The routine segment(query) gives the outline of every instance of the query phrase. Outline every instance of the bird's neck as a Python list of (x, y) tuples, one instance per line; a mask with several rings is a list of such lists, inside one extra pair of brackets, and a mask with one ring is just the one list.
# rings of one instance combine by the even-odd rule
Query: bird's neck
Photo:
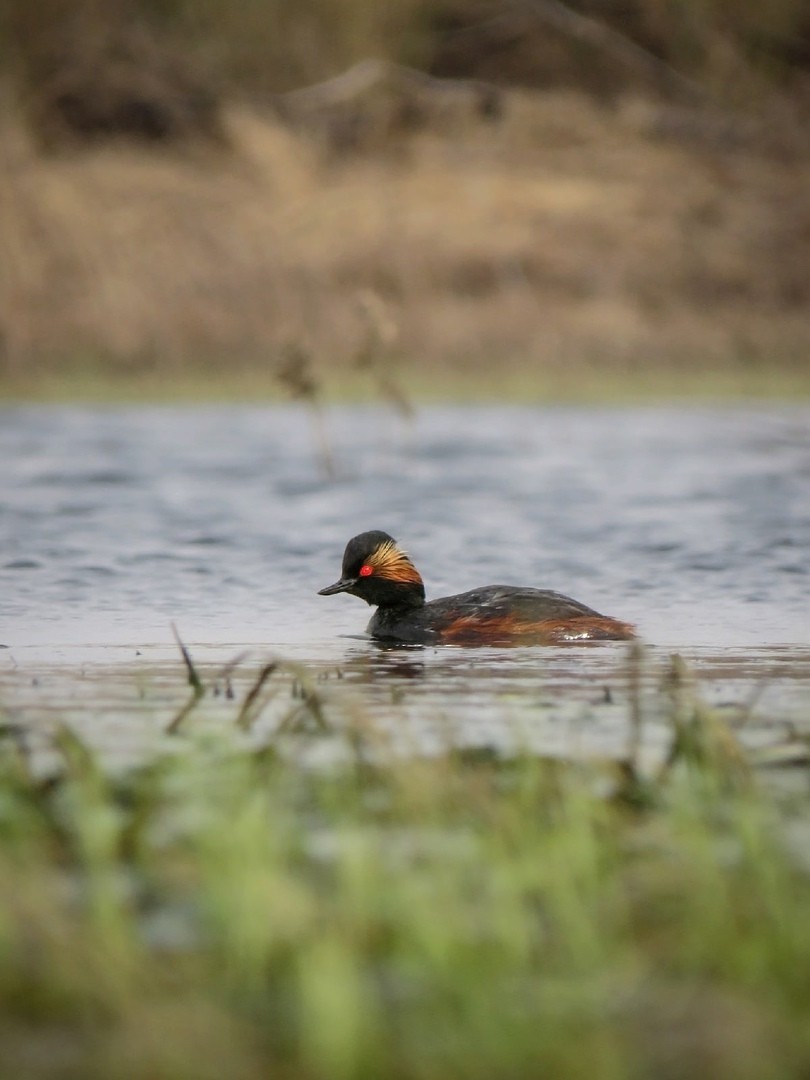
[(425, 603), (425, 592), (423, 583), (421, 579), (417, 581), (390, 583), (387, 588), (383, 589), (375, 599), (378, 607), (383, 610), (407, 610), (421, 608)]

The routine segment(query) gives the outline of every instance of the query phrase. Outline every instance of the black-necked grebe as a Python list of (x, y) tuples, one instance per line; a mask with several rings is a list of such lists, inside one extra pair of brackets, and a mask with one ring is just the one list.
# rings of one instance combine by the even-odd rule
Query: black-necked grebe
[(320, 596), (347, 591), (377, 608), (366, 630), (375, 639), (411, 644), (493, 645), (510, 643), (558, 644), (596, 640), (627, 640), (635, 637), (634, 629), (630, 624), (603, 615), (568, 597), (553, 591), (511, 586), (489, 586), (426, 602), (422, 578), (408, 556), (388, 533), (376, 530), (360, 534), (349, 541), (344, 552), (341, 579), (319, 591)]

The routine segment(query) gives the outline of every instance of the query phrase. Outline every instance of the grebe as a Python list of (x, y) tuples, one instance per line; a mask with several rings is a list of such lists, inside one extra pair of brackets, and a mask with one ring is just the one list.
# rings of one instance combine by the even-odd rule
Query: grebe
[(318, 591), (322, 596), (346, 591), (377, 607), (366, 632), (376, 639), (407, 644), (499, 645), (504, 644), (559, 644), (598, 640), (628, 640), (636, 636), (632, 625), (604, 615), (560, 593), (528, 587), (493, 585), (426, 602), (422, 578), (406, 553), (388, 533), (374, 530), (357, 535), (348, 542), (343, 559), (341, 577), (337, 582)]

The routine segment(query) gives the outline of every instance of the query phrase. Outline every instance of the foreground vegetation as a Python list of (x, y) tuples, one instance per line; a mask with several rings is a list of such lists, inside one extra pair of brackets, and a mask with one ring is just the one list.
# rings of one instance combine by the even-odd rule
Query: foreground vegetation
[[(0, 763), (0, 1073), (17, 1078), (295, 1078), (582, 1077), (603, 1078), (713, 1076), (750, 1080), (806, 1076), (810, 1065), (810, 880), (806, 847), (795, 844), (809, 817), (805, 755), (798, 754), (789, 790), (754, 772), (724, 720), (688, 694), (677, 662), (670, 673), (672, 744), (658, 770), (641, 774), (632, 741), (626, 762), (588, 765), (453, 749), (430, 759), (396, 756), (372, 723), (333, 718), (315, 683), (296, 675), (291, 706), (270, 738), (251, 738), (273, 665), (233, 704), (233, 733), (195, 735), (195, 707), (207, 690), (189, 661), (193, 695), (169, 723), (171, 751), (123, 776), (106, 774), (91, 749), (58, 722), (52, 739), (57, 765), (42, 771), (31, 756), (24, 729), (7, 713)], [(333, 751), (314, 769), (309, 755), (327, 742)], [(630, 731), (644, 722), (637, 702), (631, 702)]]

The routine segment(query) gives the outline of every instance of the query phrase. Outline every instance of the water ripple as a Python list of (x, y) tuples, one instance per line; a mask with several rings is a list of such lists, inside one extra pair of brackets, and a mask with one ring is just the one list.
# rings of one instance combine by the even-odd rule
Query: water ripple
[(319, 598), (315, 591), (336, 578), (344, 543), (353, 533), (378, 526), (394, 533), (412, 553), (432, 595), (495, 582), (553, 587), (636, 623), (650, 640), (673, 645), (808, 641), (810, 514), (810, 411), (806, 408), (716, 409), (610, 409), (478, 407), (424, 408), (410, 424), (379, 408), (335, 408), (325, 419), (337, 480), (327, 476), (308, 412), (301, 407), (95, 408), (5, 407), (0, 418), (0, 450), (7, 465), (0, 479), (0, 605), (4, 641), (104, 640), (108, 634), (128, 633), (130, 642), (165, 641), (171, 618), (183, 617), (200, 640), (257, 641), (285, 648), (325, 641), (344, 649), (342, 634), (360, 634), (370, 613), (353, 598)]

